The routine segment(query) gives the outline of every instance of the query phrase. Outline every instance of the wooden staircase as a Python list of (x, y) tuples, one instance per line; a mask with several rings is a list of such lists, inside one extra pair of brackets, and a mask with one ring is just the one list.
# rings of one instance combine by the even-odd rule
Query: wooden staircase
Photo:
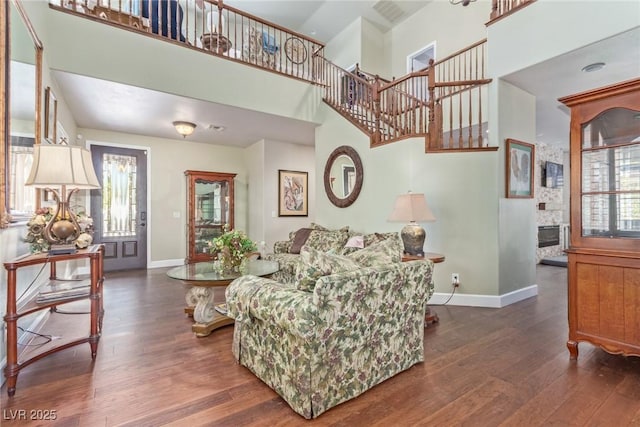
[(363, 71), (358, 66), (351, 72), (320, 56), (316, 57), (320, 81), (325, 87), (324, 102), (369, 136), (371, 148), (409, 138), (419, 137), (425, 139), (425, 152), (494, 150), (498, 147), (488, 147), (487, 139), (484, 135), (487, 126), (483, 119), (486, 115), (486, 89), (491, 80), (484, 77), (486, 40), (482, 40), (438, 62), (431, 61), (428, 67), (397, 79), (387, 80)]

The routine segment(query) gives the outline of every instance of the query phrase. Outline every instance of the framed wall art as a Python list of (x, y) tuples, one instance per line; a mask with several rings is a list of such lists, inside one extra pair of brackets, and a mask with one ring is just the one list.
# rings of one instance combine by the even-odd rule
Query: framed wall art
[(506, 139), (506, 198), (533, 198), (534, 194), (533, 180), (535, 156), (535, 145), (512, 139)]
[(278, 194), (279, 216), (308, 216), (308, 173), (299, 171), (279, 170), (278, 172), (279, 176), (278, 180), (279, 186)]
[(57, 100), (50, 86), (45, 89), (45, 103), (44, 126), (44, 131), (45, 139), (52, 144), (56, 144), (57, 105)]

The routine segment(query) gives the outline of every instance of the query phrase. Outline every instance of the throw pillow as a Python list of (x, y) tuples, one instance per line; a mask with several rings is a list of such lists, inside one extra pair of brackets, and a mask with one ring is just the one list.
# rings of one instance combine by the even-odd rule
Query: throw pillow
[(304, 245), (300, 252), (300, 258), (297, 265), (295, 279), (296, 277), (296, 287), (300, 290), (313, 292), (317, 279), (323, 276), (355, 270), (361, 267), (357, 263), (344, 256), (328, 253), (311, 248)]
[(334, 249), (336, 253), (340, 252), (344, 246), (348, 238), (348, 233), (341, 230), (326, 231), (312, 230), (305, 244), (307, 246), (320, 251), (326, 252), (332, 249)]
[(396, 232), (388, 232), (386, 233), (372, 233), (364, 236), (364, 240), (365, 248), (373, 244), (392, 238), (398, 238), (399, 234)]
[(342, 250), (342, 255), (346, 255), (350, 253), (354, 252), (365, 247), (364, 242), (364, 236), (360, 235), (356, 235), (349, 238), (347, 242)]
[(402, 252), (403, 248), (400, 239), (387, 239), (376, 243), (348, 255), (347, 257), (364, 267), (373, 267), (391, 263), (401, 262), (402, 258)]
[(299, 254), (302, 247), (306, 242), (312, 230), (311, 228), (302, 228), (295, 232), (294, 236), (293, 241), (289, 250), (289, 253), (294, 254)]
[[(310, 224), (310, 228), (314, 230), (325, 231), (331, 231), (331, 230), (321, 225), (320, 225), (313, 222)], [(349, 232), (349, 226), (345, 226), (337, 230), (344, 232)]]

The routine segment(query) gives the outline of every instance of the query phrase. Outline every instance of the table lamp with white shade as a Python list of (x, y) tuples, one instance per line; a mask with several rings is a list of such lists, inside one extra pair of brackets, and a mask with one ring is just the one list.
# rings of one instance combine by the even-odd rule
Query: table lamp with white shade
[(423, 248), (426, 237), (426, 232), (417, 222), (432, 222), (436, 220), (426, 201), (424, 193), (410, 193), (399, 195), (396, 199), (393, 210), (387, 221), (396, 222), (409, 222), (401, 231), (401, 236), (404, 246), (404, 253), (415, 256), (424, 256), (424, 252)]
[[(24, 184), (51, 191), (57, 203), (53, 216), (45, 226), (43, 236), (52, 244), (48, 252), (52, 254), (71, 253), (75, 252), (74, 242), (81, 232), (74, 213), (69, 208), (71, 196), (80, 189), (96, 189), (100, 187), (92, 162), (91, 153), (81, 146), (37, 144), (34, 148), (33, 157), (33, 165), (29, 177)], [(67, 187), (71, 187), (70, 191), (67, 195)]]

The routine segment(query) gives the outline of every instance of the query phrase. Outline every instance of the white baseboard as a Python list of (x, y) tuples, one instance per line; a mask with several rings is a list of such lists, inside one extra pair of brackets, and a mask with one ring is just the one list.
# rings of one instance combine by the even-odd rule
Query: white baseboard
[(149, 269), (160, 268), (172, 267), (176, 266), (183, 265), (185, 262), (183, 258), (179, 258), (181, 259), (171, 259), (158, 261), (154, 261), (148, 264), (147, 268)]
[[(494, 308), (501, 308), (519, 301), (538, 295), (538, 285), (532, 285), (499, 296), (468, 294), (461, 294), (457, 293), (453, 295), (447, 305), (468, 306)], [(434, 293), (429, 302), (431, 304), (444, 304), (449, 298), (451, 294), (440, 293)]]

